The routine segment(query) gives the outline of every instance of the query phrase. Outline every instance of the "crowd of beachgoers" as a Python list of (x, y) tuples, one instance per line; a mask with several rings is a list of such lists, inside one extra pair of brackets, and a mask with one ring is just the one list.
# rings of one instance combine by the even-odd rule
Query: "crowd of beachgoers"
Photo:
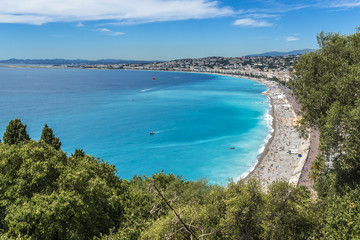
[(273, 133), (261, 155), (259, 156), (257, 164), (253, 170), (243, 179), (247, 180), (253, 178), (260, 180), (262, 186), (265, 190), (268, 185), (277, 180), (285, 180), (297, 186), (304, 185), (311, 189), (312, 183), (310, 178), (311, 164), (318, 152), (319, 140), (319, 131), (312, 129), (307, 139), (302, 138), (296, 128), (299, 123), (300, 106), (288, 88), (277, 82), (265, 79), (251, 78), (250, 79), (261, 83), (267, 86), (268, 90), (264, 94), (269, 97), (271, 104), (272, 123)]

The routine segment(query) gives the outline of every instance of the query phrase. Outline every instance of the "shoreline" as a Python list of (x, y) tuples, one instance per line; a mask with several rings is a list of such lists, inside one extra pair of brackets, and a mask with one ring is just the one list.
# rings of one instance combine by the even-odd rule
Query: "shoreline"
[[(227, 75), (227, 76), (247, 79), (253, 81), (258, 82), (265, 85), (268, 89), (264, 94), (269, 98), (271, 105), (271, 110), (272, 122), (271, 126), (273, 130), (269, 139), (266, 144), (255, 165), (246, 175), (238, 180), (247, 182), (250, 179), (258, 179), (263, 189), (266, 190), (268, 185), (277, 180), (285, 180), (296, 186), (300, 183), (301, 175), (304, 164), (304, 159), (306, 159), (308, 155), (310, 142), (311, 139), (304, 139), (300, 138), (298, 133), (295, 128), (294, 123), (296, 116), (295, 111), (298, 111), (298, 106), (294, 106), (292, 102), (288, 100), (288, 94), (279, 83), (269, 80), (261, 78), (250, 78), (245, 76)], [(290, 150), (294, 152), (289, 154)]]
[[(196, 73), (203, 74), (208, 74), (221, 76), (225, 76), (244, 79), (256, 82), (264, 85), (269, 89), (265, 92), (261, 93), (269, 98), (271, 108), (270, 109), (270, 114), (272, 118), (271, 126), (272, 130), (270, 138), (267, 141), (264, 145), (264, 148), (262, 152), (258, 154), (257, 158), (256, 159), (256, 163), (248, 172), (237, 178), (236, 182), (239, 181), (243, 181), (247, 182), (250, 179), (256, 177), (256, 172), (264, 162), (266, 155), (268, 154), (271, 147), (275, 138), (276, 134), (278, 130), (276, 125), (277, 121), (277, 119), (275, 113), (275, 106), (273, 97), (271, 95), (271, 88), (270, 83), (273, 83), (280, 84), (276, 82), (268, 79), (251, 77), (238, 75), (225, 74), (219, 73), (198, 72)], [(282, 90), (281, 93), (285, 94)]]
[[(258, 169), (261, 164), (263, 161), (267, 153), (269, 152), (270, 146), (272, 143), (274, 139), (276, 130), (276, 119), (274, 115), (274, 106), (273, 101), (268, 95), (270, 102), (271, 106), (271, 110), (272, 122), (271, 124), (272, 130), (270, 137), (265, 144), (263, 151), (258, 155), (256, 164), (254, 166), (245, 176), (239, 179), (239, 180), (248, 181), (253, 175), (256, 169)], [(267, 93), (263, 94), (266, 95), (266, 94)]]

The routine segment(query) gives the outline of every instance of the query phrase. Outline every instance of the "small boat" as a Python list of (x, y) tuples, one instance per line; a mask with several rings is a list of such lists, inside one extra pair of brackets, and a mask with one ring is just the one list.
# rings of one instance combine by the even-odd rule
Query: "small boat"
[(235, 147), (231, 147), (228, 149), (235, 149)]
[(150, 134), (151, 135), (155, 134), (155, 132), (153, 131), (151, 131)]

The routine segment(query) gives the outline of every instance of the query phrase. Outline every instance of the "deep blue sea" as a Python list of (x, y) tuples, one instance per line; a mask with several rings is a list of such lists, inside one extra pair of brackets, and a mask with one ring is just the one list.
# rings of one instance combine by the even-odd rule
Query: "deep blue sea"
[[(61, 139), (63, 150), (69, 154), (76, 148), (82, 148), (88, 154), (99, 157), (115, 165), (121, 178), (129, 179), (135, 175), (149, 175), (162, 171), (181, 175), (186, 179), (192, 180), (207, 178), (210, 183), (225, 184), (231, 179), (236, 179), (250, 171), (256, 163), (256, 158), (270, 133), (269, 116), (269, 100), (262, 94), (267, 88), (261, 84), (248, 80), (223, 76), (204, 74), (169, 72), (119, 70), (55, 69), (27, 68), (10, 68), (0, 67), (0, 133), (2, 137), (9, 120), (19, 117), (27, 127), (28, 132), (31, 138), (38, 140), (45, 122), (54, 130), (55, 135)], [(156, 134), (150, 135), (151, 130)]]

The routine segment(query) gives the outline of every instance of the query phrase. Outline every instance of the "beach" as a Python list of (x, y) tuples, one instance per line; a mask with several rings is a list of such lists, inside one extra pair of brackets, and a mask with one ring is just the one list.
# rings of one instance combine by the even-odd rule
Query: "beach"
[[(311, 155), (313, 159), (317, 155), (318, 140), (318, 134), (310, 134), (308, 139), (301, 138), (295, 127), (299, 117), (296, 113), (300, 110), (300, 106), (290, 92), (280, 84), (276, 82), (263, 79), (247, 78), (266, 85), (269, 89), (264, 94), (269, 97), (271, 104), (271, 114), (273, 118), (272, 125), (273, 130), (272, 135), (261, 154), (255, 167), (243, 180), (247, 181), (252, 178), (259, 180), (263, 189), (266, 189), (273, 182), (277, 180), (284, 180), (289, 182), (295, 186), (302, 184), (311, 188), (310, 171), (310, 166), (309, 162), (311, 161), (308, 156), (310, 148), (312, 147)], [(317, 137), (317, 141), (310, 142), (312, 139)], [(305, 163), (307, 163), (307, 167), (304, 168)], [(311, 146), (317, 144), (317, 146)]]

